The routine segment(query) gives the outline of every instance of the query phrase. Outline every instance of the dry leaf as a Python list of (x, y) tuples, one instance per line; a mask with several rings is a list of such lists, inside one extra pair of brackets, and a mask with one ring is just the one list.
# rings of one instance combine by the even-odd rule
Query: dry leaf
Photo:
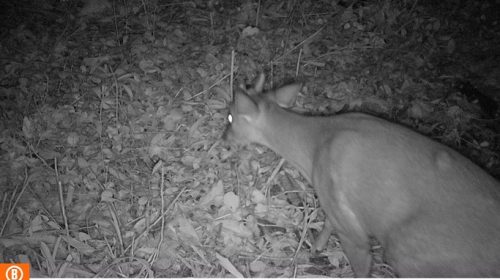
[(216, 252), (216, 257), (221, 265), (223, 267), (235, 277), (238, 278), (244, 278), (243, 274), (241, 274), (231, 262), (226, 258), (217, 253)]
[(215, 205), (217, 206), (221, 205), (223, 201), (224, 191), (223, 184), (221, 180), (218, 181), (218, 182), (214, 184), (208, 193), (200, 199), (199, 204), (202, 207), (207, 207), (211, 205)]

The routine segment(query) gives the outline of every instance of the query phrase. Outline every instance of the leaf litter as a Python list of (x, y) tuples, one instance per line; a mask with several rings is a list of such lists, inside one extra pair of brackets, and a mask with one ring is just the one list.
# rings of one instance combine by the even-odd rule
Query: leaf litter
[[(220, 139), (226, 124), (227, 106), (231, 98), (231, 85), (248, 84), (261, 72), (269, 73), (269, 89), (297, 79), (306, 82), (296, 110), (320, 112), (365, 111), (404, 123), (465, 153), (498, 177), (500, 173), (497, 113), (495, 97), (500, 88), (497, 40), (500, 27), (494, 13), (499, 4), (493, 1), (459, 3), (423, 1), (132, 1), (119, 2), (86, 0), (78, 1), (20, 1), (7, 4), (1, 33), (0, 138), (0, 222), (0, 262), (31, 262), (33, 277), (328, 277), (353, 276), (336, 236), (330, 237), (329, 247), (316, 256), (309, 249), (325, 219), (312, 190), (296, 171), (267, 149), (254, 146), (236, 150)], [(380, 246), (374, 245), (374, 277), (395, 276), (390, 268), (384, 264)]]

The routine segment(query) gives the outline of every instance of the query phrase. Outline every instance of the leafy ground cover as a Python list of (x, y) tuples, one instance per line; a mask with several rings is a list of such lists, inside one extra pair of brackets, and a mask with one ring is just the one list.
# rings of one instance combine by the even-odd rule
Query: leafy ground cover
[[(257, 145), (237, 150), (221, 140), (233, 85), (250, 84), (260, 71), (267, 73), (269, 89), (294, 81), (305, 83), (295, 111), (330, 114), (346, 111), (365, 111), (409, 126), (464, 153), (496, 176), (500, 175), (497, 101), (500, 85), (500, 5), (499, 1), (338, 1), (226, 1), (155, 1), (151, 0), (135, 1), (19, 1), (0, 4), (2, 22), (0, 33), (0, 262), (30, 262), (35, 277), (286, 277), (353, 276), (339, 243), (332, 235), (327, 250), (313, 255), (309, 249), (325, 220), (313, 191), (293, 168), (270, 151)], [(374, 277), (394, 276), (391, 268), (383, 263), (382, 248), (374, 242)]]

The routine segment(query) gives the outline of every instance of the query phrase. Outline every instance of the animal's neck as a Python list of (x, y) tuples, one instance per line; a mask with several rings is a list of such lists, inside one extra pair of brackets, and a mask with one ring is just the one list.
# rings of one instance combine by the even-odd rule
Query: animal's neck
[(265, 127), (263, 133), (264, 139), (264, 143), (260, 143), (270, 148), (295, 166), (310, 183), (312, 178), (313, 162), (318, 144), (327, 132), (322, 130), (323, 118), (307, 117), (279, 108), (275, 108), (267, 113)]

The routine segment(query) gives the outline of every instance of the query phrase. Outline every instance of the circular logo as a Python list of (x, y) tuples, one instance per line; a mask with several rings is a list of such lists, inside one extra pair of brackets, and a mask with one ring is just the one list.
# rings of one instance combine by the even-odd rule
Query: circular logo
[(19, 266), (13, 265), (6, 270), (6, 275), (5, 275), (7, 280), (22, 280), (24, 275), (23, 271)]

